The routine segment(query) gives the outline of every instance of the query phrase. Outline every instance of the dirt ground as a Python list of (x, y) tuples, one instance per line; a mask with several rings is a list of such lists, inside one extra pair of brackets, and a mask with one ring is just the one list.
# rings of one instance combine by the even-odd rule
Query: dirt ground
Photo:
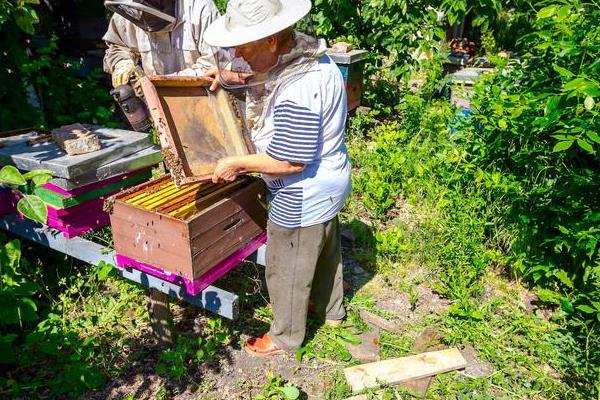
[[(145, 358), (133, 364), (124, 376), (109, 381), (103, 390), (87, 394), (81, 398), (96, 400), (104, 399), (115, 400), (127, 397), (135, 399), (149, 399), (164, 398), (181, 400), (194, 399), (253, 399), (261, 392), (261, 386), (268, 381), (267, 372), (273, 372), (302, 390), (302, 399), (320, 399), (331, 382), (331, 377), (336, 370), (341, 370), (343, 366), (315, 361), (297, 361), (293, 354), (285, 354), (264, 358), (255, 358), (246, 354), (241, 345), (247, 337), (264, 333), (268, 327), (264, 322), (252, 320), (253, 307), (267, 305), (267, 295), (262, 277), (264, 268), (252, 265), (239, 267), (214, 285), (240, 294), (240, 320), (231, 323), (232, 329), (240, 334), (210, 363), (202, 363), (195, 371), (190, 371), (179, 381), (159, 376), (154, 372), (161, 353), (159, 348), (149, 345), (145, 350)], [(372, 276), (350, 255), (352, 244), (347, 238), (343, 241), (344, 249), (344, 267), (346, 295), (352, 296), (363, 289), (376, 297), (378, 308), (393, 313), (399, 317), (391, 322), (402, 329), (403, 325), (410, 324), (428, 314), (445, 312), (449, 303), (435, 294), (424, 283), (414, 286), (419, 298), (416, 305), (411, 305), (409, 295), (400, 291), (393, 285), (378, 276)], [(178, 330), (185, 333), (199, 330), (207, 314), (203, 311), (182, 302), (173, 307)]]

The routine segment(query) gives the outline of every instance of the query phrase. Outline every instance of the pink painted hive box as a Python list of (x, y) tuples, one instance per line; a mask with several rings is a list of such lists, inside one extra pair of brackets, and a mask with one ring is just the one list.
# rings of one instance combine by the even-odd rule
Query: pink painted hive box
[(105, 198), (123, 189), (130, 187), (134, 184), (148, 180), (151, 175), (151, 168), (147, 167), (133, 172), (116, 176), (67, 191), (55, 185), (48, 183), (35, 189), (35, 193), (42, 198), (46, 204), (48, 212), (47, 225), (62, 232), (65, 237), (70, 238), (75, 237), (87, 232), (109, 225), (110, 221), (109, 215), (103, 208)]

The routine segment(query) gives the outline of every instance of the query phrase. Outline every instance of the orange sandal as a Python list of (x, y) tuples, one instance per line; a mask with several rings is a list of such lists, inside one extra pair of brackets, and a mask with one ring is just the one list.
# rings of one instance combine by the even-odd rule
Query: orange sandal
[(268, 333), (266, 333), (260, 338), (250, 338), (246, 340), (244, 348), (247, 353), (253, 356), (264, 357), (282, 353), (285, 351), (274, 343), (272, 341)]

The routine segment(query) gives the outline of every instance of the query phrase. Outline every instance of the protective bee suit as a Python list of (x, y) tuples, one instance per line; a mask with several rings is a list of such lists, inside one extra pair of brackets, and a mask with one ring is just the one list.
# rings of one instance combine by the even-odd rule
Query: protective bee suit
[(161, 75), (172, 74), (192, 76), (202, 76), (214, 64), (211, 48), (204, 43), (204, 31), (220, 14), (211, 0), (122, 0), (120, 1), (105, 1), (105, 6), (114, 12), (107, 31), (103, 38), (108, 46), (104, 59), (104, 70), (112, 75), (114, 87), (128, 82), (132, 77), (138, 77), (144, 74), (152, 75), (157, 74)]

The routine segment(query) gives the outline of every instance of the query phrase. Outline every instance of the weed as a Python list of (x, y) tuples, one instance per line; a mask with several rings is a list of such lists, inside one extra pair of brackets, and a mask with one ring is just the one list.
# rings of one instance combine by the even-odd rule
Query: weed
[(156, 371), (160, 376), (168, 376), (180, 380), (186, 375), (188, 368), (192, 367), (195, 363), (208, 362), (213, 360), (220, 346), (228, 345), (230, 341), (229, 330), (222, 325), (221, 319), (214, 317), (209, 317), (202, 336), (195, 338), (183, 336), (178, 337), (174, 348), (163, 352), (160, 356)]
[(272, 372), (268, 372), (267, 376), (268, 382), (261, 387), (261, 392), (254, 397), (257, 400), (295, 400), (299, 398), (300, 394), (300, 390), (295, 386), (288, 382), (286, 382), (279, 376), (275, 376)]
[(169, 398), (169, 394), (167, 388), (164, 386), (160, 386), (159, 390), (157, 392), (155, 399), (158, 400), (166, 400)]
[(410, 286), (409, 291), (409, 300), (411, 308), (411, 311), (415, 311), (417, 304), (417, 303), (419, 300), (419, 293), (415, 290), (413, 286)]

